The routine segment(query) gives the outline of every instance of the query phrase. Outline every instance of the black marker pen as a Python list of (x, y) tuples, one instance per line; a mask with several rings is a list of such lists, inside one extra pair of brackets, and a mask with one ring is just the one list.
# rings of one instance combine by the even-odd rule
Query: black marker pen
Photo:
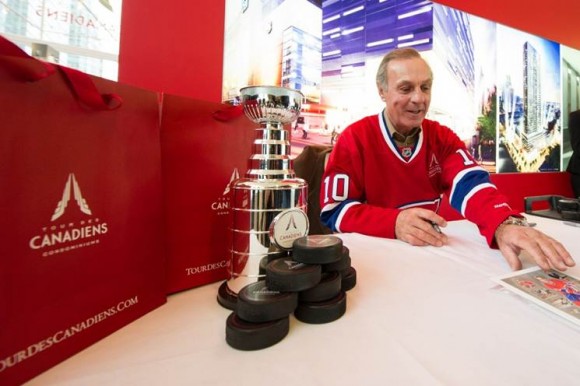
[(434, 222), (430, 221), (430, 222), (432, 226), (435, 231), (441, 234), (442, 232), (439, 226)]

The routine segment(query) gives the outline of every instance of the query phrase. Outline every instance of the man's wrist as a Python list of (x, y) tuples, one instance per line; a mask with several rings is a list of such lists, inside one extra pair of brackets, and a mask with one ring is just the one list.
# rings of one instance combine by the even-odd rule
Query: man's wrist
[(530, 227), (530, 226), (526, 218), (524, 217), (509, 216), (508, 218), (503, 221), (500, 225), (500, 226), (505, 225), (515, 225), (519, 226)]
[(501, 236), (501, 234), (506, 225), (513, 225), (517, 226), (528, 227), (530, 226), (525, 217), (523, 217), (509, 216), (509, 217), (505, 219), (502, 223), (499, 224), (495, 231), (494, 236), (496, 243), (500, 240)]

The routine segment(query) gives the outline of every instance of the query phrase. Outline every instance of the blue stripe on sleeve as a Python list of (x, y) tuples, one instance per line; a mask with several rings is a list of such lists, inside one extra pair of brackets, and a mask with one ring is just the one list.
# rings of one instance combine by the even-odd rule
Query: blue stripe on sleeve
[(452, 195), (450, 199), (450, 205), (461, 213), (462, 211), (462, 206), (465, 199), (471, 191), (486, 184), (490, 184), (489, 173), (483, 169), (479, 168), (474, 168), (463, 175), (458, 181), (454, 181), (454, 185), (452, 188)]
[(346, 200), (339, 203), (331, 209), (325, 210), (326, 207), (323, 208), (320, 214), (320, 218), (322, 223), (332, 230), (332, 232), (338, 232), (336, 224), (341, 213), (345, 206), (351, 203), (358, 203), (358, 201), (350, 199), (352, 200)]

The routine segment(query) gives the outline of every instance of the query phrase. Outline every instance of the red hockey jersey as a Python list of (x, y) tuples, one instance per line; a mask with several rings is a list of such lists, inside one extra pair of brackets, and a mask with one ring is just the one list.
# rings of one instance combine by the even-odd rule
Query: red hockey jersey
[(467, 151), (464, 144), (452, 130), (434, 121), (424, 120), (413, 152), (403, 157), (389, 132), (382, 113), (366, 117), (345, 128), (331, 154), (324, 174), (320, 191), (321, 221), (335, 232), (355, 232), (380, 237), (395, 238), (395, 222), (400, 211), (407, 208), (420, 207), (437, 211), (443, 194), (448, 195), (451, 206), (460, 212), (464, 217), (478, 225), (480, 231), (490, 246), (495, 247), (494, 234), (498, 225), (510, 215), (520, 216), (518, 212), (511, 209), (505, 198), (490, 181), (488, 172), (480, 166)]

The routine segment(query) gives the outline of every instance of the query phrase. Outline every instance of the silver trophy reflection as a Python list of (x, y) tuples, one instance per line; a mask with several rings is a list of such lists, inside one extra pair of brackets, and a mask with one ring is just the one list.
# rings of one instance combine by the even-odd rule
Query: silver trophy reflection
[(284, 127), (297, 119), (300, 113), (303, 95), (300, 91), (274, 86), (252, 86), (240, 89), (243, 109), (247, 117), (261, 126), (256, 129), (256, 136), (253, 145), (253, 153), (248, 161), (248, 169), (245, 177), (232, 182), (230, 189), (231, 227), (229, 231), (230, 243), (229, 279), (221, 285), (218, 295), (218, 300), (224, 307), (234, 309), (239, 289), (264, 277), (260, 272), (260, 261), (265, 258), (269, 260), (286, 254), (295, 239), (307, 235), (309, 225), (306, 213), (307, 207), (307, 184), (303, 179), (297, 178), (292, 167), (290, 136), (290, 130)]

